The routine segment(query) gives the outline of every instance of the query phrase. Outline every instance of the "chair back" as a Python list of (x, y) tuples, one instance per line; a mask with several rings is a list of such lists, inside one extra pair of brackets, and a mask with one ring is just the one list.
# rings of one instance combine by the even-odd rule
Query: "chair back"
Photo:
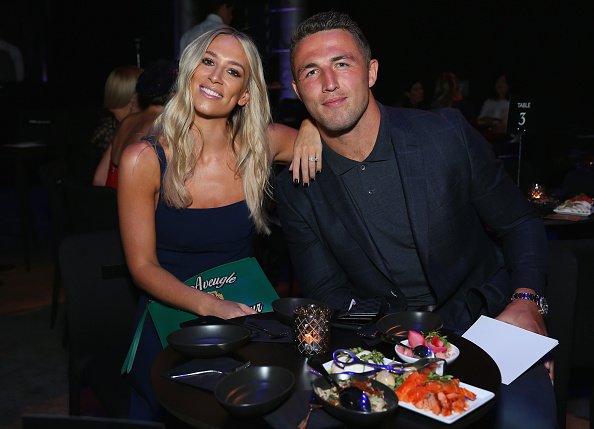
[(105, 418), (81, 416), (40, 415), (26, 415), (22, 417), (22, 429), (166, 429), (162, 423), (124, 419)]
[(86, 232), (109, 230), (118, 229), (117, 194), (116, 190), (110, 188), (81, 183), (66, 176), (62, 181), (61, 185), (62, 199), (63, 197), (64, 225), (65, 235)]
[(88, 386), (92, 389), (110, 417), (121, 417), (127, 415), (129, 400), (129, 388), (127, 382), (120, 377), (119, 370), (127, 352), (131, 337), (131, 332), (137, 299), (136, 290), (127, 271), (119, 234), (113, 230), (86, 233), (68, 236), (62, 242), (59, 249), (59, 264), (64, 285), (70, 360), (69, 365), (71, 410), (71, 414), (78, 414), (80, 407), (80, 386)]

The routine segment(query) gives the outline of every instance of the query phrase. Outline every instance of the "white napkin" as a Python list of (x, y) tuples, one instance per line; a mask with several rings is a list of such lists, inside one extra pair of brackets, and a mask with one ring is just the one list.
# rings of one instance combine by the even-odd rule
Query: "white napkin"
[(558, 340), (540, 335), (501, 321), (496, 320), (482, 315), (462, 336), (476, 344), (489, 354), (498, 366), (501, 373), (502, 383), (508, 385), (558, 344)]

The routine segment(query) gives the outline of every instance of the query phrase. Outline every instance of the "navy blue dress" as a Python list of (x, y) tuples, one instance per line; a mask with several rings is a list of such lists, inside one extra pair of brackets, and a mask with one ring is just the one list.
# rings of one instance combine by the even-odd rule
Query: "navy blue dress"
[[(175, 209), (167, 206), (160, 195), (155, 214), (157, 255), (160, 265), (182, 281), (208, 269), (253, 255), (254, 226), (246, 202), (242, 201), (221, 207), (204, 209), (196, 208)], [(132, 389), (130, 417), (135, 419), (164, 421), (166, 417), (155, 396), (150, 380), (151, 367), (162, 347), (151, 319), (147, 316), (129, 379)], [(154, 148), (159, 158), (162, 181), (167, 163), (163, 148), (154, 137), (145, 138)], [(143, 294), (139, 302), (136, 313), (136, 321), (144, 313), (149, 297)]]

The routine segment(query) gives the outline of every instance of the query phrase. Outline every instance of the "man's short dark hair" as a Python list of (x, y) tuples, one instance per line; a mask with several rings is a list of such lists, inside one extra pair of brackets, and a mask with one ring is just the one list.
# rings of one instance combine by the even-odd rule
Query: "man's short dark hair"
[(304, 21), (297, 27), (292, 36), (290, 44), (290, 53), (291, 65), (293, 65), (295, 49), (299, 42), (305, 38), (318, 32), (338, 29), (346, 31), (350, 33), (358, 44), (363, 55), (368, 64), (371, 59), (371, 50), (367, 39), (358, 25), (350, 16), (345, 13), (333, 11), (326, 11), (314, 15)]

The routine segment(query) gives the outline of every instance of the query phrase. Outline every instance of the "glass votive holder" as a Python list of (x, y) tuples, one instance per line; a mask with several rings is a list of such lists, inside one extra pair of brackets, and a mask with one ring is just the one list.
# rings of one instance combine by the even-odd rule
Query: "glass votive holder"
[(308, 356), (315, 355), (328, 352), (330, 344), (330, 325), (331, 309), (327, 307), (312, 304), (297, 307), (294, 311), (294, 339), (298, 352), (303, 355)]
[(530, 185), (529, 192), (529, 198), (532, 200), (538, 200), (545, 199), (546, 197), (546, 192), (545, 188), (542, 184), (536, 183), (534, 183)]

